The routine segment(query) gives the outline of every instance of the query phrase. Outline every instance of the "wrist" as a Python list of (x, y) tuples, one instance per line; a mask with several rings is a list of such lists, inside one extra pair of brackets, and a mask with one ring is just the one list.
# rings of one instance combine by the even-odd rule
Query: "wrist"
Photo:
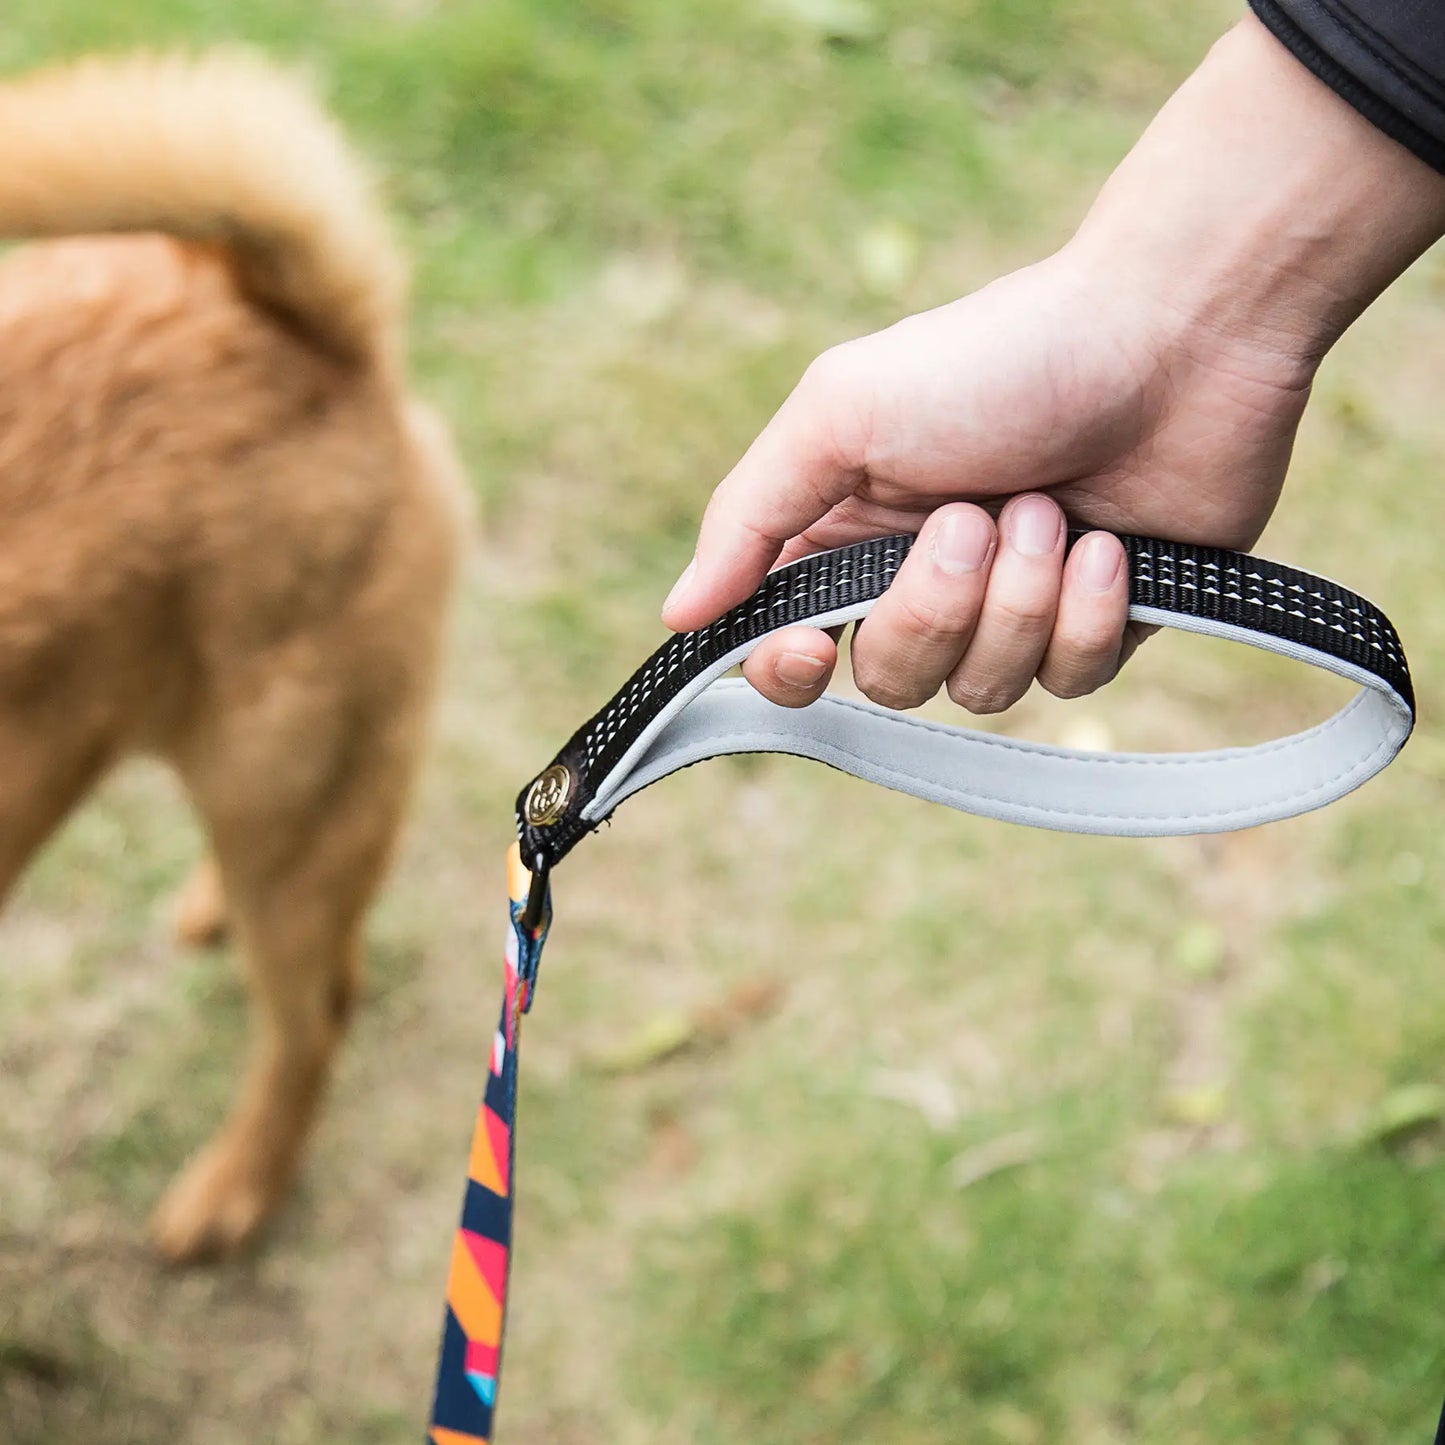
[(1225, 35), (1167, 105), (1108, 182), (1066, 252), (1096, 276), (1105, 272), (1153, 310), (1174, 340), (1194, 352), (1247, 367), (1286, 386), (1306, 386), (1322, 356), (1369, 303), (1445, 230), (1445, 179), (1377, 129), (1301, 65), (1251, 16)]

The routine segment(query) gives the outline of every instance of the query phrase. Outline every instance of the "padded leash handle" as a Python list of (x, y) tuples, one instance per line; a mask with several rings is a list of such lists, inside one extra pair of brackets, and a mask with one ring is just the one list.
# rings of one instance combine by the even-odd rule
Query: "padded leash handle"
[(769, 575), (755, 595), (703, 629), (670, 637), (522, 792), (516, 808), (522, 857), (542, 876), (630, 795), (687, 765), (729, 752), (783, 752), (814, 758), (873, 782), (983, 816), (1063, 831), (1141, 836), (1227, 831), (1288, 817), (1328, 803), (1363, 783), (1393, 759), (1414, 726), (1414, 698), (1406, 660), (1395, 629), (1376, 606), (1332, 581), (1242, 553), (1126, 536), (1131, 618), (1246, 643), (1305, 661), (1356, 682), (1361, 690), (1338, 714), (1316, 728), (1265, 744), (1189, 754), (1088, 753), (948, 726), (828, 694), (803, 710), (771, 705), (743, 682), (721, 679), (769, 633), (800, 622), (822, 627), (863, 619), (894, 577), (915, 538), (897, 534), (802, 559)]

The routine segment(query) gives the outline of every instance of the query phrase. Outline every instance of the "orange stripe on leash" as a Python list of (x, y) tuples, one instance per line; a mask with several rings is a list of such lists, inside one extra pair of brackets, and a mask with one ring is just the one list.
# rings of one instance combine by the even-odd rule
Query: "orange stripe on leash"
[(488, 1445), (486, 1438), (466, 1433), (449, 1430), (439, 1426), (432, 1426), (429, 1433), (429, 1439), (432, 1445)]
[(497, 1344), (501, 1337), (502, 1305), (484, 1279), (461, 1231), (454, 1237), (446, 1295), (449, 1304), (468, 1339), (488, 1344)]
[(484, 1104), (480, 1109), (472, 1141), (468, 1169), (470, 1178), (500, 1197), (506, 1197), (508, 1190), (507, 1179), (509, 1159), (510, 1136), (505, 1124)]

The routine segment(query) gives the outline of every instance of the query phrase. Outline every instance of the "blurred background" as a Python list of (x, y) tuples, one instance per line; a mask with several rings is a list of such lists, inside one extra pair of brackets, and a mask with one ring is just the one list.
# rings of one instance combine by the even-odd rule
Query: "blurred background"
[[(1437, 522), (1444, 453), (1445, 264), (1429, 256), (1342, 342), (1319, 379), (1281, 515), (1260, 550), (1346, 581), (1382, 603), (1403, 632), (1421, 691), (1422, 729), (1388, 775), (1330, 812), (1235, 838), (1134, 843), (1055, 836), (957, 817), (791, 759), (718, 761), (644, 795), (557, 874), (557, 919), (525, 1050), (514, 1318), (500, 1418), (509, 1445), (889, 1441), (898, 1445), (1428, 1441), (1445, 1381), (1440, 1302), (1445, 1261), (1445, 906), (1441, 900), (1445, 653)], [(76, 817), (28, 875), (0, 929), (0, 1438), (16, 1445), (416, 1441), (427, 1407), (449, 1245), (498, 994), (502, 859), (515, 791), (659, 639), (658, 602), (685, 561), (704, 499), (817, 350), (1042, 256), (1065, 238), (1092, 191), (1238, 6), (1136, 0), (206, 0), (35, 0), (7, 11), (0, 42), (4, 72), (96, 48), (245, 39), (310, 71), (378, 170), (415, 261), (414, 371), (460, 432), (481, 507), (432, 759), (405, 852), (372, 922), (370, 987), (297, 1196), (256, 1254), (217, 1269), (165, 1274), (146, 1251), (144, 1217), (165, 1181), (217, 1121), (238, 1069), (245, 1008), (232, 957), (177, 952), (165, 910), (200, 841), (169, 777), (132, 766)], [(1175, 636), (1157, 640), (1108, 694), (1066, 707), (1036, 695), (993, 725), (1027, 736), (1094, 746), (1204, 746), (1249, 740), (1320, 718), (1339, 693), (1288, 663)]]

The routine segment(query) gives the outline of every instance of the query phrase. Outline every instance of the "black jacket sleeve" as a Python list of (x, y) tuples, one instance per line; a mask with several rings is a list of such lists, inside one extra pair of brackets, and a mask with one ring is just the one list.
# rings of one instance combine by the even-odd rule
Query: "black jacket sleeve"
[(1445, 0), (1249, 0), (1256, 15), (1296, 57), (1363, 115), (1438, 171), (1445, 172)]

